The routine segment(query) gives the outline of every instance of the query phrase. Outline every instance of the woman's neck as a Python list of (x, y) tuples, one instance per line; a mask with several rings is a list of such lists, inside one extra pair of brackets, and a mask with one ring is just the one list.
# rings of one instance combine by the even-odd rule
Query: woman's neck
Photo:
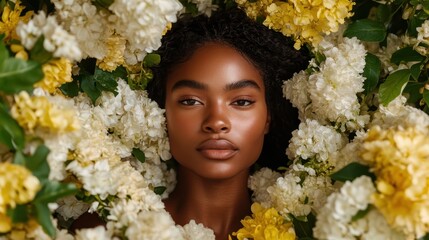
[(202, 223), (206, 227), (213, 229), (217, 239), (221, 240), (228, 239), (228, 235), (240, 228), (240, 220), (250, 213), (250, 207), (251, 203), (247, 186), (249, 172), (247, 171), (240, 173), (232, 178), (219, 180), (215, 179), (207, 179), (200, 176), (183, 167), (179, 167), (178, 172), (178, 182), (176, 188), (171, 194), (169, 198), (165, 200), (166, 209), (170, 213), (177, 224), (184, 225), (193, 219), (198, 223)]

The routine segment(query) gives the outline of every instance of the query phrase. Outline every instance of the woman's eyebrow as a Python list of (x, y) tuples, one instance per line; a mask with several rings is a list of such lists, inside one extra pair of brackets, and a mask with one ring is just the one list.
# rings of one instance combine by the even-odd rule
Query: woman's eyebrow
[(208, 88), (208, 87), (206, 84), (195, 81), (196, 80), (182, 79), (184, 80), (180, 80), (175, 83), (172, 88), (172, 91), (177, 89), (184, 88), (191, 88), (195, 89), (204, 90)]
[(228, 84), (224, 87), (225, 91), (229, 91), (238, 89), (243, 88), (249, 87), (254, 88), (258, 90), (261, 90), (260, 86), (253, 80), (244, 79), (236, 82), (230, 83)]

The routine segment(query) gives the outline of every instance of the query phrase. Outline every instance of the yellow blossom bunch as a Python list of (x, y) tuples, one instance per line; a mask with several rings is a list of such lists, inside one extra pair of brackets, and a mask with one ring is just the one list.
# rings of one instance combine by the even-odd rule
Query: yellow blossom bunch
[(32, 175), (30, 171), (23, 167), (19, 165), (9, 163), (0, 163), (0, 233), (8, 232), (11, 228), (11, 223), (10, 219), (6, 216), (6, 212), (8, 208), (14, 208), (18, 204), (24, 204), (30, 202), (34, 198), (36, 194), (40, 189), (40, 182), (36, 177)]
[(2, 16), (1, 14), (0, 29), (0, 34), (5, 34), (5, 41), (13, 39), (18, 40), (19, 38), (16, 33), (16, 28), (18, 24), (19, 21), (28, 22), (30, 19), (33, 13), (32, 11), (28, 11), (24, 16), (20, 16), (25, 7), (20, 4), (20, 1), (16, 1), (14, 8), (12, 10), (8, 4), (3, 8)]
[(243, 224), (243, 228), (239, 229), (238, 231), (233, 233), (232, 235), (237, 237), (240, 240), (248, 239), (261, 240), (291, 240), (296, 238), (292, 223), (287, 221), (273, 208), (266, 208), (262, 207), (259, 203), (255, 203), (251, 205), (252, 217), (248, 216), (244, 218), (241, 222)]
[(64, 58), (54, 59), (43, 65), (42, 68), (44, 74), (44, 78), (40, 81), (34, 84), (34, 87), (40, 87), (49, 92), (50, 93), (55, 93), (60, 86), (65, 83), (72, 81), (72, 64), (68, 59)]
[(14, 97), (15, 103), (11, 109), (11, 114), (17, 121), (21, 127), (30, 132), (33, 132), (35, 128), (41, 127), (42, 129), (46, 129), (55, 132), (63, 132), (75, 130), (79, 128), (79, 123), (74, 111), (70, 109), (64, 109), (52, 103), (44, 96), (31, 96), (31, 98), (27, 92), (23, 91)]
[(351, 12), (354, 2), (349, 0), (330, 0), (326, 1), (322, 0), (292, 0), (285, 2), (276, 2), (267, 7), (267, 16), (263, 24), (269, 27), (280, 32), (286, 36), (293, 36), (295, 40), (294, 48), (299, 49), (305, 43), (309, 43), (315, 47), (318, 45), (323, 38), (323, 34), (329, 35), (330, 33), (338, 31), (340, 25), (344, 23), (346, 18), (350, 17), (354, 14)]
[(267, 9), (271, 4), (280, 1), (278, 0), (266, 0), (252, 1), (250, 2), (246, 0), (235, 0), (238, 6), (246, 12), (247, 16), (253, 19), (257, 19), (257, 17), (264, 16), (264, 18), (267, 14)]
[(118, 36), (114, 36), (107, 39), (105, 41), (107, 48), (107, 54), (103, 59), (99, 60), (97, 60), (97, 66), (102, 70), (111, 72), (113, 71), (119, 66), (123, 65), (125, 61), (124, 58), (126, 39), (122, 37)]
[(378, 127), (373, 127), (369, 132), (363, 146), (362, 158), (367, 162), (377, 178), (376, 182), (377, 192), (373, 197), (373, 203), (385, 217), (390, 225), (406, 234), (411, 238), (419, 238), (429, 231), (429, 141), (428, 132), (422, 132), (412, 128), (402, 129), (398, 128), (383, 130)]

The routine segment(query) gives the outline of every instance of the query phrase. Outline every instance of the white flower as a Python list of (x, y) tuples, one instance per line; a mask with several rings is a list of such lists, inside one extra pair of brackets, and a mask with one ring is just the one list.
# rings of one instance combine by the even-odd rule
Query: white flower
[(418, 33), (417, 39), (420, 41), (427, 40), (425, 41), (429, 40), (429, 20), (425, 20), (421, 26), (416, 28), (416, 29)]
[(291, 140), (286, 152), (289, 158), (292, 159), (300, 158), (305, 159), (316, 158), (320, 162), (326, 162), (332, 154), (342, 148), (346, 144), (347, 140), (342, 134), (337, 132), (333, 127), (320, 125), (319, 121), (308, 119), (299, 125), (299, 129), (293, 131)]
[(118, 183), (111, 176), (111, 167), (107, 160), (101, 160), (94, 163), (86, 166), (80, 165), (78, 161), (74, 160), (67, 167), (67, 169), (74, 173), (83, 184), (83, 188), (89, 192), (93, 195), (99, 195), (101, 199), (106, 199), (110, 195), (114, 195), (117, 193)]
[(55, 13), (64, 28), (76, 37), (82, 52), (82, 58), (93, 57), (98, 59), (102, 59), (106, 55), (108, 47), (107, 46), (105, 40), (112, 36), (114, 30), (109, 23), (107, 12), (98, 12), (96, 6), (92, 5), (91, 0), (71, 0), (69, 1), (53, 0), (51, 1), (55, 6), (56, 10)]
[(267, 191), (270, 195), (271, 201), (268, 205), (277, 209), (283, 216), (287, 217), (287, 214), (290, 213), (297, 217), (308, 215), (312, 209), (316, 211), (325, 203), (327, 197), (333, 190), (333, 188), (328, 177), (323, 177), (307, 176), (302, 183), (301, 179), (292, 172), (285, 174), (285, 176), (277, 179), (276, 183), (272, 186), (268, 187)]
[(76, 231), (76, 234), (75, 239), (78, 240), (110, 240), (112, 237), (111, 233), (107, 232), (104, 226), (99, 226), (94, 228), (81, 229)]
[[(335, 45), (325, 40), (320, 46), (321, 50), (327, 59), (319, 65), (320, 68), (307, 77), (306, 73), (302, 72), (294, 76), (291, 82), (286, 81), (284, 85), (284, 95), (299, 109), (300, 115), (300, 119), (311, 118), (318, 120), (322, 124), (333, 124), (343, 132), (353, 130), (351, 131), (362, 129), (369, 120), (369, 115), (360, 115), (360, 104), (358, 100), (357, 94), (363, 91), (363, 83), (365, 79), (362, 75), (365, 64), (365, 59), (366, 51), (363, 45), (355, 38), (344, 38), (339, 44)], [(303, 96), (297, 95), (302, 94)]]
[(67, 220), (71, 218), (76, 219), (81, 215), (87, 211), (88, 211), (90, 205), (87, 203), (78, 200), (73, 196), (68, 196), (56, 201), (59, 205), (59, 207), (55, 210), (65, 219), (63, 220)]
[(208, 228), (205, 228), (202, 223), (198, 224), (193, 220), (192, 219), (189, 223), (182, 227), (179, 227), (183, 236), (185, 240), (202, 240), (200, 239), (209, 240), (215, 240), (215, 236), (213, 230)]
[(268, 202), (270, 201), (270, 197), (267, 191), (267, 188), (275, 184), (277, 179), (281, 177), (281, 174), (268, 168), (262, 168), (251, 176), (249, 177), (248, 184), (249, 188), (253, 191), (253, 198), (254, 202), (265, 203), (263, 202)]
[[(210, 17), (213, 11), (216, 11), (218, 8), (218, 6), (212, 3), (212, 0), (188, 0), (188, 2), (193, 3), (197, 6), (198, 12), (198, 14), (204, 14)], [(185, 10), (187, 9), (183, 8), (179, 15), (185, 12)]]
[(303, 119), (306, 108), (310, 102), (308, 94), (308, 81), (309, 75), (304, 71), (300, 71), (299, 73), (295, 73), (291, 79), (283, 82), (283, 96), (291, 102), (293, 106), (297, 108), (299, 111), (300, 118)]
[(170, 215), (165, 211), (143, 211), (138, 214), (136, 221), (132, 222), (126, 230), (125, 235), (128, 239), (133, 240), (138, 240), (142, 239), (149, 240), (160, 240), (183, 239), (180, 229), (176, 227), (174, 222)]
[(28, 49), (32, 49), (39, 38), (42, 34), (44, 36), (44, 40), (43, 45), (46, 50), (53, 53), (53, 56), (58, 58), (63, 57), (67, 58), (71, 60), (79, 60), (82, 58), (82, 54), (75, 37), (71, 35), (58, 24), (54, 16), (48, 16), (47, 18), (45, 12), (41, 11), (34, 16), (32, 20), (27, 23), (20, 22), (17, 28), (17, 33), (21, 39), (24, 46)]
[(315, 238), (324, 239), (354, 239), (362, 233), (365, 228), (365, 224), (361, 222), (355, 223), (352, 221), (352, 217), (354, 217), (359, 210), (365, 210), (370, 202), (372, 194), (376, 191), (371, 179), (365, 175), (357, 178), (352, 182), (346, 182), (340, 190), (340, 192), (331, 194), (327, 199), (327, 203), (321, 208), (317, 217), (316, 225), (313, 230)]
[(405, 128), (410, 127), (414, 127), (421, 131), (426, 131), (429, 127), (429, 116), (424, 112), (418, 109), (411, 106), (405, 105), (406, 101), (406, 98), (400, 95), (386, 106), (380, 105), (378, 109), (374, 114), (374, 118), (370, 125), (371, 126), (380, 126), (381, 128), (385, 128), (397, 126), (400, 126)]
[(110, 5), (109, 9), (115, 14), (116, 18), (114, 23), (116, 32), (127, 39), (127, 45), (125, 59), (128, 64), (134, 64), (138, 61), (142, 61), (145, 54), (159, 48), (161, 44), (161, 37), (169, 22), (175, 22), (177, 13), (182, 7), (179, 1), (173, 0), (116, 0)]

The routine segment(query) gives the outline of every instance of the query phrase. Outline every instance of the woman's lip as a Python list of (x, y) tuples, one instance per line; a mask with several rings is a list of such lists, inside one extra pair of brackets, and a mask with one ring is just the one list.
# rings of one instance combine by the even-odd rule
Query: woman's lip
[(228, 159), (232, 157), (236, 154), (238, 150), (231, 150), (213, 149), (206, 149), (204, 150), (199, 150), (199, 151), (204, 157), (208, 159), (219, 160), (224, 160)]
[(205, 141), (204, 141), (197, 147), (197, 151), (201, 153), (204, 157), (209, 159), (224, 160), (228, 159), (235, 155), (238, 151), (238, 149), (234, 144), (227, 140), (223, 139), (210, 139)]

